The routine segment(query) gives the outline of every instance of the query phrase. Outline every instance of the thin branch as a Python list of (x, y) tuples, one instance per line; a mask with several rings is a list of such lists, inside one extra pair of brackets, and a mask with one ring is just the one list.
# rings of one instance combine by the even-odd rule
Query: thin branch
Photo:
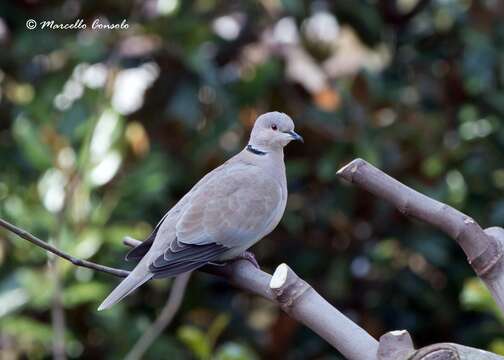
[(125, 236), (123, 239), (123, 244), (129, 247), (133, 248), (141, 244), (143, 242), (128, 236)]
[(147, 329), (125, 357), (125, 360), (141, 360), (144, 354), (152, 344), (169, 325), (178, 311), (182, 303), (189, 279), (190, 279), (191, 273), (184, 273), (174, 279), (172, 287), (170, 291), (170, 295), (160, 314), (152, 325)]
[(356, 159), (339, 170), (337, 174), (344, 179), (353, 183), (394, 205), (403, 214), (411, 216), (423, 221), (439, 229), (447, 234), (457, 242), (463, 250), (476, 273), (486, 284), (500, 308), (504, 311), (504, 230), (498, 227), (494, 227), (483, 230), (475, 220), (450, 206), (433, 199), (412, 189), (386, 174), (362, 159)]
[[(51, 313), (51, 319), (53, 331), (52, 344), (53, 360), (67, 360), (65, 339), (66, 327), (66, 317), (63, 302), (61, 263), (62, 260), (58, 257), (48, 258), (49, 267), (49, 271), (52, 277), (54, 289), (52, 296)], [(57, 214), (56, 226), (52, 237), (55, 246), (59, 245), (65, 221), (65, 214), (70, 202), (70, 195), (74, 190), (77, 180), (77, 176), (71, 176), (69, 181), (64, 188), (64, 198), (63, 205)]]
[(53, 331), (53, 336), (52, 351), (54, 360), (65, 360), (67, 359), (65, 347), (65, 337), (66, 327), (65, 314), (62, 299), (62, 286), (60, 276), (60, 272), (58, 264), (60, 258), (56, 258), (50, 262), (50, 273), (51, 273), (54, 286), (54, 290), (51, 309), (51, 320)]
[(17, 227), (10, 223), (0, 218), (0, 226), (37, 246), (42, 248), (68, 261), (77, 266), (84, 267), (119, 277), (126, 277), (129, 273), (129, 271), (119, 269), (105, 266), (88, 261), (76, 258), (68, 254), (44, 241), (38, 238), (26, 231)]
[[(173, 286), (166, 304), (156, 321), (144, 334), (134, 346), (128, 355), (126, 359), (140, 359), (144, 353), (152, 343), (169, 324), (177, 312), (181, 304), (190, 275), (190, 273), (187, 273), (175, 278)], [(56, 255), (69, 261), (74, 265), (88, 268), (116, 276), (121, 277), (125, 277), (130, 273), (127, 271), (109, 267), (76, 258), (62, 251), (24, 230), (19, 228), (0, 218), (0, 226), (8, 230), (22, 238)], [(141, 242), (135, 239), (126, 236), (123, 241), (125, 245), (132, 247), (138, 246)]]

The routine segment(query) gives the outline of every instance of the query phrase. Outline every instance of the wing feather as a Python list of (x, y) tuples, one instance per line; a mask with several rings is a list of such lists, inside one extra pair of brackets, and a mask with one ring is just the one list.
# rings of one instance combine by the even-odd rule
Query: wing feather
[(265, 235), (264, 231), (270, 226), (271, 222), (276, 216), (281, 204), (281, 187), (272, 177), (263, 174), (261, 169), (249, 165), (229, 169), (226, 173), (222, 173), (217, 177), (209, 180), (207, 184), (194, 194), (176, 225), (176, 235), (179, 242), (187, 244), (202, 244), (218, 243), (230, 248), (255, 240)]
[(282, 190), (280, 184), (273, 178), (264, 174), (260, 168), (252, 165), (242, 164), (238, 165), (229, 165), (219, 170), (212, 176), (207, 176), (205, 182), (201, 182), (190, 193), (190, 197), (186, 197), (184, 206), (180, 208), (180, 215), (175, 224), (174, 238), (160, 255), (153, 259), (148, 269), (158, 277), (176, 276), (181, 273), (194, 270), (220, 258), (227, 252), (235, 248), (246, 248), (265, 235), (265, 231), (270, 228), (272, 222), (277, 216), (282, 203)]
[(175, 276), (185, 272), (195, 270), (213, 260), (229, 249), (219, 244), (208, 244), (206, 245), (184, 245), (179, 247), (178, 251), (173, 252), (169, 249), (163, 254), (155, 259), (149, 267), (150, 271), (155, 274), (155, 277), (160, 277)]

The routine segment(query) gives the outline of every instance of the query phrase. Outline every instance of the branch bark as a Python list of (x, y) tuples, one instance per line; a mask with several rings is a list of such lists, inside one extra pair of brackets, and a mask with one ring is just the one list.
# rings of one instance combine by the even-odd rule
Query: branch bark
[(483, 230), (478, 223), (468, 216), (448, 205), (421, 194), (391, 177), (362, 159), (355, 159), (336, 173), (342, 178), (391, 203), (402, 213), (423, 221), (443, 231), (457, 242), (466, 254), (469, 263), (488, 288), (502, 311), (504, 311), (504, 262), (503, 258), (504, 250), (504, 229), (497, 227), (493, 227)]
[[(279, 265), (272, 276), (256, 267), (246, 260), (237, 260), (222, 266), (210, 265), (203, 267), (202, 271), (221, 277), (237, 287), (276, 303), (288, 314), (311, 329), (339, 351), (349, 360), (428, 360), (432, 359), (445, 360), (459, 359), (464, 360), (504, 360), (501, 356), (481, 350), (450, 343), (441, 343), (414, 350), (411, 339), (407, 331), (393, 331), (382, 336), (379, 342), (330, 304), (307, 283), (285, 264)], [(180, 305), (189, 274), (186, 279), (177, 278), (166, 305), (160, 316), (153, 326), (141, 339), (147, 336), (149, 341), (140, 340), (138, 344), (128, 356), (132, 359), (140, 358), (152, 341), (172, 319)], [(123, 278), (129, 272), (77, 259), (48, 244), (25, 231), (1, 219), (0, 226), (37, 245), (75, 264)], [(491, 228), (486, 231), (491, 236), (503, 238), (504, 230), (497, 228)], [(125, 245), (133, 247), (141, 243), (140, 241), (127, 237), (123, 241)]]
[(292, 317), (305, 325), (320, 336), (350, 360), (375, 360), (378, 348), (377, 340), (331, 305), (307, 283), (296, 275), (294, 271), (285, 264), (279, 265), (272, 276), (253, 266), (248, 260), (238, 260), (223, 266), (205, 266), (202, 270), (209, 273), (226, 278), (229, 282), (237, 287), (275, 302), (284, 311)]
[(412, 340), (409, 333), (405, 330), (399, 330), (397, 331), (391, 331), (381, 336), (379, 342), (378, 356), (378, 360), (399, 360), (408, 359), (414, 352), (414, 348)]
[[(230, 283), (253, 294), (261, 296), (276, 303), (291, 316), (310, 328), (337, 349), (346, 357), (351, 360), (375, 360), (378, 347), (378, 341), (332, 306), (310, 286), (296, 275), (287, 265), (283, 264), (278, 267), (273, 276), (257, 268), (250, 262), (246, 260), (237, 260), (221, 266), (211, 265), (204, 266), (201, 270), (208, 273), (225, 278)], [(123, 278), (129, 272), (78, 259), (50, 245), (27, 232), (0, 218), (0, 226), (10, 231), (40, 247), (71, 262), (77, 266), (82, 266)], [(123, 241), (125, 245), (134, 246), (140, 244), (138, 240), (127, 237)]]
[(282, 264), (277, 267), (270, 281), (269, 285), (277, 303), (285, 312), (311, 329), (333, 346), (338, 349), (346, 359), (375, 360), (377, 355), (378, 347), (378, 342), (364, 330), (330, 304), (307, 283), (303, 280), (286, 264)]
[(378, 360), (460, 360), (502, 360), (504, 357), (489, 352), (474, 348), (452, 343), (439, 343), (431, 345), (415, 350), (409, 333), (405, 330), (389, 332), (381, 336), (378, 353)]

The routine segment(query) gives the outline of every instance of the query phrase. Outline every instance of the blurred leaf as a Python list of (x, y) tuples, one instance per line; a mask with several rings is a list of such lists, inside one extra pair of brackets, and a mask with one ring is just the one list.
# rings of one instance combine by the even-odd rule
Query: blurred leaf
[(30, 304), (36, 308), (43, 309), (47, 307), (50, 303), (53, 292), (53, 282), (49, 278), (45, 271), (32, 271), (28, 269), (22, 269), (18, 271), (18, 280), (28, 295)]
[(51, 156), (50, 149), (41, 141), (39, 129), (36, 129), (32, 122), (23, 116), (19, 116), (14, 120), (13, 133), (18, 143), (26, 158), (33, 166), (39, 170), (43, 170), (49, 167), (51, 163)]
[(470, 278), (465, 281), (463, 289), (461, 295), (461, 302), (465, 309), (481, 311), (490, 312), (494, 314), (504, 320), (502, 316), (501, 312), (488, 290), (479, 278)]
[(80, 235), (77, 242), (74, 239), (74, 246), (72, 250), (72, 254), (78, 258), (87, 259), (93, 256), (97, 252), (100, 247), (102, 243), (102, 233), (96, 229), (88, 228)]
[(203, 359), (201, 360), (209, 359), (216, 342), (220, 335), (228, 325), (230, 320), (229, 315), (225, 314), (220, 314), (211, 324), (207, 332), (205, 333), (196, 327), (187, 325), (179, 328), (177, 332), (177, 335), (181, 341), (185, 343), (198, 359)]
[(489, 351), (493, 352), (500, 355), (504, 355), (504, 339), (494, 339), (490, 344)]
[(259, 359), (255, 353), (247, 347), (243, 345), (238, 343), (228, 342), (219, 347), (216, 352), (214, 356), (214, 360), (254, 360)]
[(28, 295), (26, 291), (20, 287), (18, 283), (15, 279), (15, 275), (6, 278), (0, 285), (0, 318), (9, 314), (15, 311), (24, 305), (28, 302)]
[(215, 346), (217, 340), (221, 334), (225, 329), (228, 325), (230, 321), (230, 316), (227, 314), (219, 314), (215, 320), (212, 323), (210, 327), (207, 332), (207, 336), (211, 349)]
[(52, 330), (50, 326), (27, 317), (19, 316), (11, 316), (7, 318), (0, 320), (0, 329), (2, 334), (8, 335), (14, 337), (19, 343), (21, 348), (28, 349), (42, 345), (46, 347), (49, 347), (52, 341)]
[(78, 306), (85, 303), (101, 301), (106, 295), (109, 290), (108, 286), (102, 283), (93, 281), (91, 282), (83, 283), (69, 286), (64, 289), (63, 294), (63, 302), (65, 307), (70, 308)]
[(211, 352), (211, 345), (208, 338), (206, 334), (199, 329), (194, 326), (181, 326), (177, 331), (177, 335), (180, 340), (191, 350), (197, 359), (204, 360), (209, 359)]

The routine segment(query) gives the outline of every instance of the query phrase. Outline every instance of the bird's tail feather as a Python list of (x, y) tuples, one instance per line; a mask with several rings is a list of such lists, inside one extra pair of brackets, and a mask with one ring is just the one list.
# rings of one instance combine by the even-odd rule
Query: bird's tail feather
[(98, 312), (109, 308), (121, 300), (135, 290), (140, 286), (153, 277), (153, 274), (137, 266), (128, 276), (116, 287), (98, 307)]

